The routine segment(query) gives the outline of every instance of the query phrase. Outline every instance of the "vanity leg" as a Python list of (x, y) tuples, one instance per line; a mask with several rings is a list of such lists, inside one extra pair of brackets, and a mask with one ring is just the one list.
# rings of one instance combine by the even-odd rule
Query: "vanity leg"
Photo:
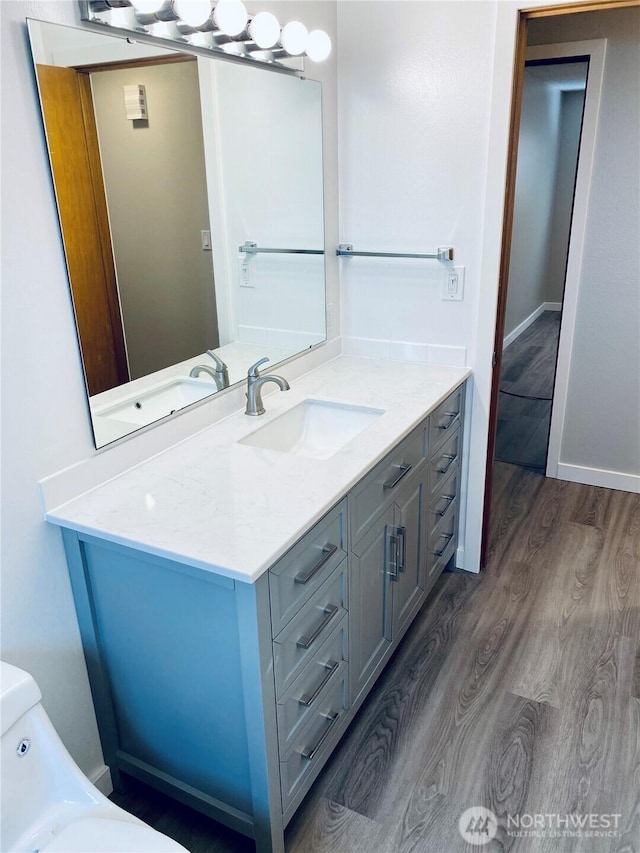
[(284, 853), (284, 831), (281, 800), (276, 715), (276, 701), (274, 684), (268, 577), (266, 572), (253, 584), (236, 582), (236, 600), (240, 646), (240, 650), (250, 769), (254, 828), (257, 853)]

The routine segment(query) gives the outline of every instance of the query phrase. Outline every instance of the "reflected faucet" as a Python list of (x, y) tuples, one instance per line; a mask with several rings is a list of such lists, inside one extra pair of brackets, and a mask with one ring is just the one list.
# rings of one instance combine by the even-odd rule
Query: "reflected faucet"
[(189, 375), (193, 378), (197, 377), (202, 373), (208, 374), (214, 381), (218, 390), (222, 390), (229, 387), (229, 377), (227, 365), (211, 350), (207, 350), (207, 354), (212, 358), (216, 366), (215, 370), (211, 367), (207, 365), (197, 365), (192, 368)]
[(280, 376), (273, 374), (261, 376), (258, 370), (259, 366), (268, 361), (269, 357), (264, 357), (249, 368), (247, 376), (247, 402), (245, 412), (246, 415), (257, 416), (264, 414), (265, 410), (263, 404), (261, 392), (264, 384), (268, 382), (275, 382), (279, 386), (281, 391), (289, 390), (290, 386), (286, 379)]

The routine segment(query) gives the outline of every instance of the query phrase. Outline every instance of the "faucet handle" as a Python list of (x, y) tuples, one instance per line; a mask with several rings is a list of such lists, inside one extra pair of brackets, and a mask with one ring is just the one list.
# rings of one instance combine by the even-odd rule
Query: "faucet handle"
[(259, 378), (260, 374), (258, 370), (259, 366), (269, 361), (269, 357), (263, 357), (248, 369), (248, 377), (255, 379)]
[(209, 355), (214, 362), (216, 366), (217, 371), (222, 372), (228, 369), (227, 366), (219, 357), (213, 350), (207, 350), (207, 355)]

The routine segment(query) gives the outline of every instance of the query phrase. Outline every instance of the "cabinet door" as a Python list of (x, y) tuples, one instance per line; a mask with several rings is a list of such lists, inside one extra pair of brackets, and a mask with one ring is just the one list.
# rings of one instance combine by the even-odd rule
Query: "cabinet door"
[(396, 548), (397, 554), (391, 561), (397, 565), (397, 570), (392, 576), (393, 612), (393, 639), (401, 632), (407, 622), (414, 614), (425, 587), (426, 562), (424, 558), (425, 544), (425, 518), (428, 472), (427, 466), (423, 466), (421, 474), (416, 473), (397, 496), (395, 502), (394, 532), (396, 541), (390, 544)]
[(392, 642), (392, 614), (390, 582), (390, 572), (395, 574), (395, 567), (391, 563), (396, 553), (396, 540), (393, 533), (394, 528), (395, 508), (392, 504), (372, 525), (370, 529), (352, 549), (351, 576), (350, 623), (351, 649), (350, 661), (352, 696), (354, 701), (370, 679)]

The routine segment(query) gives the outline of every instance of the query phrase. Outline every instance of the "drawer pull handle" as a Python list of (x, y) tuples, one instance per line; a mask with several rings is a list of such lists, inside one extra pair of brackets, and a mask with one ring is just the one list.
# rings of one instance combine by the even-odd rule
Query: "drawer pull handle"
[(340, 661), (328, 661), (324, 665), (328, 672), (311, 695), (303, 694), (298, 700), (300, 704), (308, 707), (314, 702), (325, 686), (340, 666)]
[(444, 412), (442, 416), (450, 418), (449, 422), (445, 425), (439, 424), (438, 429), (447, 431), (451, 427), (458, 421), (460, 414), (459, 410), (458, 412)]
[(439, 499), (446, 501), (446, 506), (441, 510), (435, 510), (434, 515), (441, 517), (445, 515), (448, 509), (450, 504), (455, 500), (455, 495), (441, 495)]
[(322, 549), (320, 559), (308, 570), (295, 576), (294, 582), (300, 584), (307, 584), (313, 577), (326, 563), (338, 549), (337, 545), (330, 543), (326, 543)]
[(340, 717), (339, 711), (332, 714), (322, 714), (330, 723), (321, 736), (315, 747), (311, 748), (306, 748), (301, 751), (301, 756), (309, 761), (313, 760), (314, 756), (320, 749), (332, 730), (334, 726)]
[(442, 474), (446, 474), (451, 468), (457, 459), (457, 454), (446, 454), (442, 457), (448, 461), (444, 468), (437, 468), (437, 473)]
[(337, 605), (329, 605), (322, 610), (326, 615), (325, 617), (315, 631), (309, 637), (305, 636), (302, 637), (297, 640), (296, 645), (301, 648), (308, 649), (323, 631), (332, 619), (339, 609)]
[(397, 477), (393, 480), (389, 480), (383, 483), (383, 488), (385, 490), (394, 488), (406, 475), (412, 468), (412, 464), (401, 464), (397, 466), (393, 466), (400, 469), (400, 472)]
[(452, 532), (448, 534), (441, 534), (439, 538), (444, 538), (446, 541), (444, 546), (441, 550), (437, 550), (432, 552), (436, 557), (441, 557), (444, 553), (454, 535)]

